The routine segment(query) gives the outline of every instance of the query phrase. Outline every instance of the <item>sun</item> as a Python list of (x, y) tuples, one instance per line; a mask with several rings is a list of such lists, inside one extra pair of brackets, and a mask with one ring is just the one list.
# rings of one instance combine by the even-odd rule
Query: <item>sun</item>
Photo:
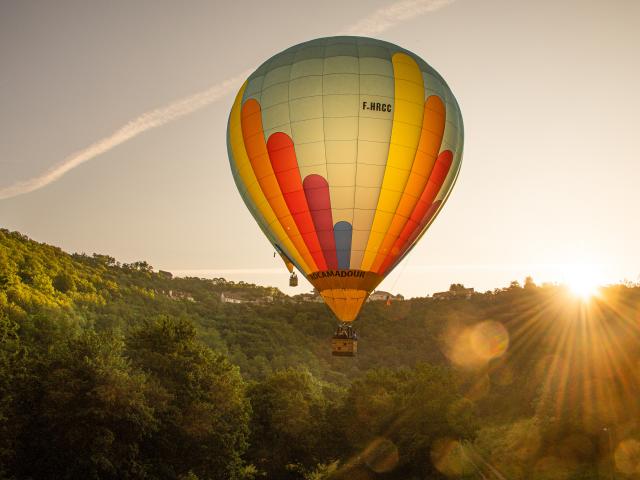
[(564, 283), (565, 283), (573, 295), (585, 301), (597, 295), (600, 287), (600, 280), (595, 271), (585, 267), (577, 267), (566, 275)]
[(594, 296), (598, 293), (598, 286), (595, 282), (590, 279), (575, 279), (568, 284), (569, 288), (574, 295), (584, 300), (587, 300)]

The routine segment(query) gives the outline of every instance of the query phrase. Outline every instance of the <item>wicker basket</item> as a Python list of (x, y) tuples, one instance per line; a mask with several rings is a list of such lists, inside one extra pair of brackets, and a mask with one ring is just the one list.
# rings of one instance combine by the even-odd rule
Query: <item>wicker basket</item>
[(332, 355), (337, 356), (355, 356), (357, 352), (357, 340), (352, 338), (332, 338), (331, 347), (332, 345)]

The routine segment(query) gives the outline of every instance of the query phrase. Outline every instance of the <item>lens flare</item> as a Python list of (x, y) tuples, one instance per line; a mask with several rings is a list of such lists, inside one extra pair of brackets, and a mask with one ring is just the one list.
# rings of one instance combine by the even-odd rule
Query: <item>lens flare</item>
[(635, 439), (626, 439), (619, 443), (615, 451), (614, 456), (615, 464), (618, 470), (628, 475), (636, 475), (640, 474), (640, 442)]
[(486, 360), (488, 360), (502, 356), (507, 350), (509, 343), (509, 335), (506, 329), (501, 323), (493, 321), (487, 321), (477, 324), (473, 329), (471, 335), (471, 345), (476, 355)]
[(446, 438), (435, 440), (431, 450), (431, 460), (436, 469), (448, 477), (457, 477), (469, 475), (473, 473), (475, 468), (470, 459), (469, 455), (465, 450), (465, 446), (457, 440)]
[(452, 321), (447, 328), (443, 337), (445, 345), (443, 351), (452, 363), (463, 368), (472, 370), (484, 367), (490, 361), (504, 355), (509, 346), (509, 334), (504, 326), (499, 322), (489, 320), (467, 325)]
[(399, 456), (398, 449), (392, 441), (383, 437), (378, 437), (369, 444), (362, 454), (365, 464), (372, 470), (377, 473), (384, 473), (389, 472), (395, 468), (399, 460)]

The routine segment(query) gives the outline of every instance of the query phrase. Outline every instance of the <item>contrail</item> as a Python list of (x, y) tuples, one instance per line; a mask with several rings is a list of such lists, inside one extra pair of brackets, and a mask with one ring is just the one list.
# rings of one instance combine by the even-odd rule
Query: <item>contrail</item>
[[(110, 135), (101, 139), (85, 148), (70, 155), (40, 175), (0, 189), (0, 200), (11, 198), (37, 190), (59, 179), (71, 170), (84, 163), (89, 161), (148, 130), (161, 126), (199, 110), (219, 100), (237, 89), (253, 70), (248, 70), (207, 89), (176, 101), (168, 105), (147, 112), (130, 121)], [(345, 30), (342, 34), (367, 36), (378, 34), (393, 27), (402, 22), (445, 7), (456, 0), (402, 0), (377, 10)]]
[(236, 90), (244, 80), (252, 71), (251, 69), (200, 92), (178, 100), (166, 106), (149, 111), (130, 121), (110, 135), (69, 156), (39, 176), (23, 181), (18, 182), (8, 187), (0, 189), (0, 200), (9, 198), (28, 193), (43, 187), (57, 180), (74, 168), (102, 154), (148, 130), (158, 127), (194, 112), (222, 98), (232, 91)]
[(378, 34), (391, 28), (402, 22), (406, 21), (427, 13), (433, 12), (449, 5), (456, 0), (403, 0), (379, 9), (347, 29), (344, 33), (350, 35), (359, 35), (366, 36)]

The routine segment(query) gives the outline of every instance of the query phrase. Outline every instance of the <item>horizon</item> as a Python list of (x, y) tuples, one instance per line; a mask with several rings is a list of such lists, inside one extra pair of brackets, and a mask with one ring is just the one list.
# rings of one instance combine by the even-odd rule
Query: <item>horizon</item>
[[(530, 278), (535, 288), (563, 288), (575, 298), (584, 302), (599, 298), (603, 299), (603, 290), (614, 287), (623, 286), (633, 288), (640, 287), (640, 275), (636, 280), (625, 278), (604, 283), (597, 280), (601, 275), (594, 275), (594, 271), (581, 270), (573, 270), (573, 275), (565, 275), (561, 280), (537, 278), (530, 274), (526, 274), (520, 278), (512, 278), (502, 285), (494, 285), (487, 288), (481, 288), (459, 281), (454, 280), (448, 285), (437, 291), (424, 291), (417, 294), (407, 295), (400, 291), (377, 288), (370, 293), (381, 292), (388, 293), (394, 296), (401, 295), (404, 300), (427, 298), (433, 298), (434, 294), (449, 291), (452, 286), (459, 285), (474, 290), (474, 294), (484, 295), (507, 290), (516, 282), (518, 287), (524, 288)], [(206, 280), (221, 279), (225, 282), (265, 288), (275, 288), (286, 296), (293, 298), (298, 295), (306, 295), (316, 293), (311, 285), (311, 290), (303, 291), (299, 288), (290, 287), (283, 289), (266, 281), (261, 281), (254, 276), (275, 276), (281, 274), (280, 269), (275, 268), (258, 270), (218, 269), (166, 270), (155, 267), (143, 259), (135, 260), (146, 264), (152, 273), (157, 275), (163, 272), (168, 272), (175, 278)], [(72, 256), (77, 255), (88, 257), (95, 256), (111, 257), (118, 269), (131, 265), (121, 261), (107, 253), (94, 252), (90, 255), (85, 252), (69, 252), (62, 250), (64, 254)], [(31, 241), (37, 241), (17, 231), (9, 231), (0, 227), (0, 231), (11, 234), (15, 233), (22, 236)], [(546, 265), (545, 267), (556, 271), (568, 267), (568, 265)], [(56, 248), (60, 247), (42, 242), (37, 243)], [(579, 266), (584, 269), (584, 264)]]
[[(600, 283), (596, 280), (602, 275), (594, 275), (593, 271), (585, 271), (573, 270), (571, 275), (566, 275), (561, 279), (546, 279), (527, 273), (520, 277), (514, 277), (503, 284), (482, 288), (459, 281), (454, 280), (440, 290), (419, 292), (423, 295), (407, 295), (398, 290), (387, 290), (383, 288), (377, 288), (370, 293), (382, 291), (396, 295), (401, 294), (405, 299), (426, 298), (436, 293), (449, 290), (450, 286), (460, 284), (467, 288), (473, 288), (476, 293), (482, 294), (507, 288), (515, 281), (523, 287), (527, 278), (531, 278), (536, 286), (541, 287), (552, 286), (568, 288), (578, 296), (588, 293), (585, 297), (597, 296), (597, 290), (613, 286), (632, 284), (640, 286), (640, 276), (636, 280), (625, 278), (604, 283)], [(144, 259), (138, 259), (135, 261), (146, 262), (156, 275), (161, 271), (170, 272), (174, 278), (194, 278), (205, 280), (220, 278), (228, 282), (238, 283), (243, 282), (247, 284), (270, 288), (276, 288), (284, 294), (291, 297), (301, 294), (313, 293), (313, 289), (306, 291), (296, 287), (287, 287), (283, 288), (265, 281), (255, 278), (261, 275), (267, 277), (283, 276), (280, 268), (271, 268), (259, 270), (255, 269), (202, 269), (180, 270), (167, 270), (153, 266)], [(545, 265), (544, 267), (552, 271), (559, 272), (575, 265)], [(70, 252), (63, 250), (68, 255), (83, 255), (90, 256), (85, 252)], [(100, 252), (94, 252), (90, 255), (107, 256), (111, 257), (110, 253)], [(113, 257), (118, 267), (124, 266), (127, 262), (120, 262), (117, 258)], [(434, 267), (422, 268), (410, 267), (421, 271), (438, 268)], [(37, 242), (57, 248), (61, 247), (42, 242)], [(14, 231), (23, 236), (23, 232)], [(576, 277), (576, 272), (582, 275)], [(584, 268), (583, 263), (579, 267)], [(26, 237), (30, 240), (37, 241), (33, 239)]]

